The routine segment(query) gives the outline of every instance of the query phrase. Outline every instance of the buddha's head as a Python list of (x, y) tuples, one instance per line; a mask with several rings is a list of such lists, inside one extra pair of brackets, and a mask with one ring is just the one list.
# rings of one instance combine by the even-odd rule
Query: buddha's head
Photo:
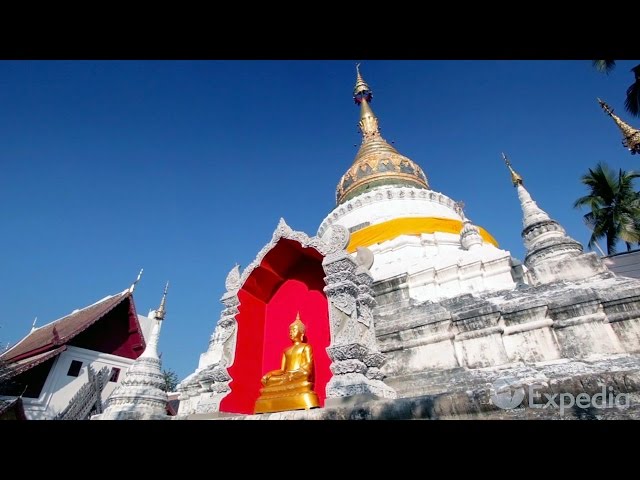
[(300, 319), (300, 315), (298, 311), (295, 321), (289, 326), (290, 339), (293, 341), (297, 341), (301, 342), (303, 339), (306, 332), (306, 328), (304, 324)]

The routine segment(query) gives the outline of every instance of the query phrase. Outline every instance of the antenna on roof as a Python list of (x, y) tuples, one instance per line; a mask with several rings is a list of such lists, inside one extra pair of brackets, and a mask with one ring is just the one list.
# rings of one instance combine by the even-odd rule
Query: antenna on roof
[(30, 333), (36, 330), (36, 328), (37, 316), (36, 316), (32, 324), (31, 332)]
[(129, 289), (129, 293), (133, 293), (134, 290), (136, 285), (140, 280), (143, 272), (143, 268), (142, 267), (136, 279), (133, 283)]

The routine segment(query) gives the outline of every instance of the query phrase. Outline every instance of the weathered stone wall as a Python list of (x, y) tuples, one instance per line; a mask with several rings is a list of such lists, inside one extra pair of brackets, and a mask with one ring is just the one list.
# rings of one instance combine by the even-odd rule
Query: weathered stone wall
[[(485, 372), (474, 375), (460, 376), (460, 371), (453, 373), (451, 391), (437, 394), (428, 394), (392, 400), (384, 399), (339, 407), (242, 416), (199, 415), (183, 416), (179, 419), (211, 420), (215, 419), (284, 420), (295, 419), (318, 420), (336, 420), (483, 419), (640, 419), (640, 374), (637, 370), (637, 361), (628, 357), (619, 358), (595, 362), (563, 362), (536, 370), (524, 367), (513, 368), (498, 375), (520, 376), (520, 383), (515, 384), (524, 394), (520, 402), (512, 408), (500, 408), (492, 398), (495, 393), (492, 383), (498, 378), (496, 372)], [(580, 406), (570, 404), (569, 397), (579, 399), (583, 396)]]
[(633, 368), (640, 370), (640, 358), (636, 355), (640, 350), (640, 281), (621, 277), (579, 282), (561, 282), (477, 297), (467, 294), (436, 303), (415, 304), (406, 292), (407, 278), (400, 277), (373, 285), (377, 302), (374, 316), (378, 343), (387, 360), (382, 369), (388, 384), (397, 390), (399, 396), (407, 397), (431, 393), (451, 392), (456, 384), (461, 388), (475, 384), (469, 372), (484, 370), (502, 371), (515, 365), (536, 366), (551, 362), (565, 362), (588, 361), (622, 355), (632, 359)]

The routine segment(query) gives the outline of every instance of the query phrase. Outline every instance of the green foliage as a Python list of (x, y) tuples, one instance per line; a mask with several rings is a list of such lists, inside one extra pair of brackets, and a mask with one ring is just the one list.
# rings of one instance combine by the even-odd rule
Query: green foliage
[(174, 392), (179, 382), (177, 374), (173, 371), (169, 369), (165, 369), (162, 371), (164, 379), (164, 386), (161, 388), (166, 392)]
[[(640, 64), (631, 69), (635, 78), (634, 82), (628, 88), (626, 92), (625, 105), (625, 109), (632, 115), (636, 117), (640, 117)], [(616, 67), (616, 60), (592, 60), (592, 63), (595, 69), (602, 73), (609, 74)]]
[(615, 60), (593, 60), (593, 65), (599, 72), (607, 74), (614, 70), (615, 66)]
[(626, 110), (636, 117), (640, 117), (640, 64), (632, 69), (634, 73), (635, 77), (635, 82), (627, 89), (625, 102), (625, 106)]
[(584, 215), (584, 220), (588, 227), (593, 231), (588, 245), (591, 249), (599, 238), (606, 238), (607, 254), (616, 253), (616, 245), (618, 241), (624, 241), (629, 251), (632, 243), (640, 243), (640, 197), (633, 187), (633, 182), (640, 174), (633, 171), (624, 172), (621, 168), (617, 175), (603, 162), (602, 162), (581, 177), (581, 182), (589, 189), (589, 193), (575, 201), (574, 208), (588, 207), (591, 211)]

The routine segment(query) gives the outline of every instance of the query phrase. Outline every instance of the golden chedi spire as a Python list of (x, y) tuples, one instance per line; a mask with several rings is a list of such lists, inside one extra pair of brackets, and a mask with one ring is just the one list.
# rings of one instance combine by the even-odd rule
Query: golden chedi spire
[(339, 182), (336, 193), (337, 205), (342, 203), (374, 187), (384, 185), (397, 185), (428, 189), (428, 181), (422, 169), (410, 159), (402, 155), (394, 148), (385, 141), (380, 132), (378, 120), (370, 106), (373, 96), (373, 92), (362, 76), (358, 64), (356, 67), (357, 75), (353, 98), (356, 104), (360, 106), (360, 115), (359, 128), (362, 135), (362, 143), (352, 165)]
[(156, 312), (155, 317), (155, 318), (159, 320), (163, 320), (165, 316), (166, 312), (165, 308), (167, 292), (168, 292), (169, 283), (167, 280), (164, 290), (160, 305)]
[(611, 117), (622, 132), (623, 136), (622, 144), (633, 154), (640, 153), (640, 130), (634, 128), (622, 120), (621, 118), (614, 114), (614, 110), (605, 102), (598, 97), (598, 102), (605, 112)]
[(515, 186), (519, 185), (523, 185), (523, 178), (516, 172), (515, 171), (512, 166), (511, 163), (505, 154), (506, 153), (502, 153), (503, 160), (504, 160), (506, 165), (510, 172), (513, 185)]

